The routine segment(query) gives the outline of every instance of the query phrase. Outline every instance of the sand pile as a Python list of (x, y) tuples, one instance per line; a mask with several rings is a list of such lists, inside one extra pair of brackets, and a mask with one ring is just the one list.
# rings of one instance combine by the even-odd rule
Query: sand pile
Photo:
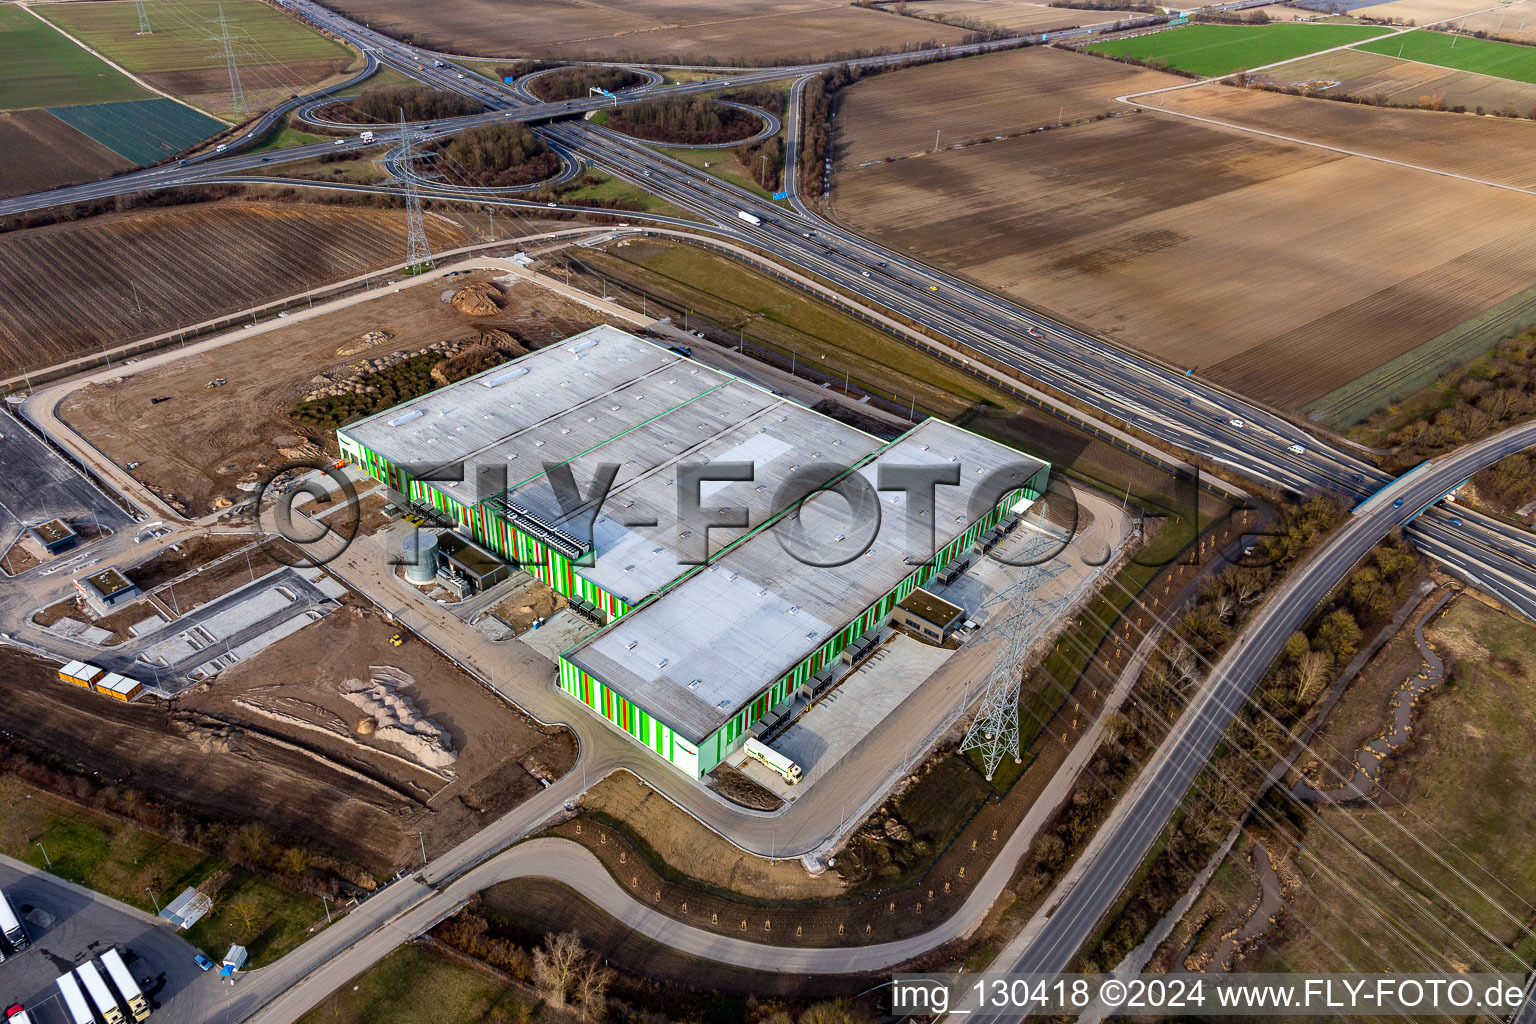
[(475, 316), (486, 316), (498, 313), (501, 309), (501, 292), (493, 285), (482, 281), (466, 285), (454, 292), (450, 299), (451, 303), (459, 312)]
[(371, 680), (348, 679), (340, 684), (341, 695), (366, 715), (356, 731), (391, 743), (406, 751), (412, 759), (430, 769), (441, 770), (452, 764), (457, 756), (449, 733), (430, 718), (423, 715), (410, 697), (401, 692), (414, 684), (414, 677), (392, 666), (370, 666)]

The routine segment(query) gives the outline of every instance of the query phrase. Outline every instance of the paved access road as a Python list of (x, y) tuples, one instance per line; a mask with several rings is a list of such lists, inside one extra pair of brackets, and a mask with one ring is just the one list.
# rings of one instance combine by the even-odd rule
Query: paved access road
[(0, 887), (15, 907), (32, 941), (32, 947), (0, 963), (0, 998), (5, 1006), (24, 1003), (36, 1024), (70, 1024), (54, 982), (59, 975), (111, 947), (117, 947), (151, 1002), (155, 1020), (164, 1024), (201, 1024), (221, 996), (215, 977), (198, 969), (192, 958), (196, 950), (182, 939), (170, 925), (141, 911), (6, 857), (0, 857)]

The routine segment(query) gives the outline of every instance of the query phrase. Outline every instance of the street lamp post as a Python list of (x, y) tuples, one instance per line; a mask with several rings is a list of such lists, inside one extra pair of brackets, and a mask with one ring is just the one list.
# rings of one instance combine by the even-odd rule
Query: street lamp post
[(157, 916), (160, 912), (157, 899), (150, 886), (146, 886), (146, 892), (151, 896), (152, 904), (154, 905)]
[(327, 918), (327, 923), (329, 926), (332, 922), (331, 914), (329, 910), (328, 901), (326, 895), (321, 893), (323, 906), (324, 906)]
[(43, 845), (40, 841), (35, 841), (34, 844), (42, 851), (48, 870), (52, 871), (51, 859)]

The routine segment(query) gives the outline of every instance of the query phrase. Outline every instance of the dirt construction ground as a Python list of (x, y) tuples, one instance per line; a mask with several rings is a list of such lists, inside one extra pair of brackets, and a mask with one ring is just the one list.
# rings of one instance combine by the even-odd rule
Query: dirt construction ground
[[(0, 235), (0, 296), (5, 296), (5, 316), (0, 317), (0, 375), (42, 367), (109, 346), (174, 329), (402, 261), (405, 248), (404, 212), (291, 203), (232, 201), (108, 215)], [(462, 244), (467, 238), (457, 226), (434, 215), (427, 218), (428, 241), (438, 250)]]
[[(504, 308), (489, 316), (467, 316), (440, 299), (445, 286), (431, 282), (396, 292), (378, 292), (376, 298), (211, 349), (101, 385), (91, 385), (69, 396), (60, 408), (64, 419), (115, 462), (141, 461), (135, 475), (197, 516), (249, 494), (249, 485), (279, 465), (314, 454), (314, 445), (334, 450), (334, 431), (295, 425), (288, 413), (321, 373), (344, 371), (362, 359), (378, 359), (438, 342), (473, 336), (490, 327), (505, 331), (527, 347), (539, 347), (594, 324), (595, 312), (526, 281), (506, 290)], [(364, 335), (387, 330), (393, 337), (370, 346), (362, 342)], [(454, 279), (454, 284), (491, 279), (494, 275), (478, 271), (473, 277)], [(223, 378), (227, 384), (209, 389), (208, 382)]]
[[(1148, 111), (922, 157), (843, 170), (834, 181), (834, 214), (855, 228), (912, 251), (1169, 361), (1277, 406), (1295, 408), (1443, 332), (1531, 284), (1526, 268), (1536, 264), (1535, 197), (1428, 172)], [(1392, 126), (1438, 115), (1297, 99), (1327, 134), (1335, 118), (1366, 116), (1352, 146), (1394, 146)], [(1460, 150), (1418, 148), (1413, 160), (1454, 159), (1458, 168), (1500, 163), (1502, 174), (1530, 175), (1529, 162), (1510, 160), (1496, 133), (1475, 145), (1463, 136)], [(842, 118), (838, 146), (857, 152), (867, 124), (851, 115)], [(1468, 118), (1464, 123), (1501, 132), (1522, 128), (1536, 142), (1536, 125)], [(898, 72), (852, 87), (846, 109), (857, 112), (861, 89), (900, 81)], [(1249, 92), (1227, 88), (1237, 102), (1249, 105)]]
[(492, 0), (442, 0), (428, 5), (409, 0), (338, 0), (335, 9), (374, 28), (425, 47), (476, 56), (511, 56), (568, 59), (624, 59), (692, 63), (723, 61), (757, 64), (826, 59), (830, 55), (889, 48), (894, 50), (915, 42), (959, 43), (965, 31), (884, 11), (853, 7), (844, 0), (733, 0), (727, 5), (700, 0), (518, 0), (516, 18), (507, 18), (505, 5)]
[[(386, 641), (393, 628), (370, 614), (349, 607), (285, 639), (203, 689), (180, 699), (173, 711), (149, 698), (128, 706), (59, 682), (52, 665), (0, 648), (0, 701), (6, 708), (6, 729), (29, 743), (123, 783), (198, 806), (233, 821), (260, 820), (295, 844), (306, 841), (360, 863), (377, 874), (388, 874), (419, 856), (414, 830), (426, 830), (428, 851), (442, 850), (478, 828), (484, 816), (498, 814), (537, 790), (540, 784), (519, 765), (529, 758), (562, 772), (573, 760), (574, 746), (564, 734), (546, 735), (423, 646), (391, 648)], [(416, 703), (450, 731), (460, 753), (453, 782), (349, 742), (259, 717), (233, 705), (240, 694), (304, 700), (347, 677), (367, 674), (369, 663), (405, 668), (417, 679)]]

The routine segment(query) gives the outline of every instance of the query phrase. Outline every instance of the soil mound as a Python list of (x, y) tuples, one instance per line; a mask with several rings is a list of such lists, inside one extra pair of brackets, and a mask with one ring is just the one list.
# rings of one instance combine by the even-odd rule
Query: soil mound
[(464, 286), (453, 293), (450, 302), (456, 310), (467, 315), (478, 316), (488, 316), (498, 313), (501, 309), (501, 293), (494, 285), (483, 282), (476, 282)]

